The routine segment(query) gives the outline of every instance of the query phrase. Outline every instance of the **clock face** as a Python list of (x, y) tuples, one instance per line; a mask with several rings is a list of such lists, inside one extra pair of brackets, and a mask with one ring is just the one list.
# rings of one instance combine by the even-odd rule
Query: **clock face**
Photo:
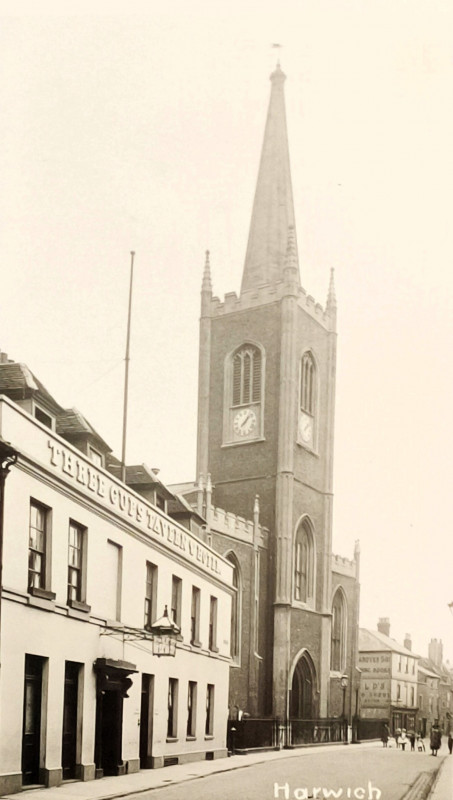
[(257, 425), (257, 417), (255, 411), (250, 408), (243, 408), (236, 413), (234, 417), (233, 424), (235, 433), (240, 436), (246, 436), (253, 432)]
[(309, 444), (313, 444), (313, 419), (308, 415), (303, 412), (300, 412), (299, 421), (299, 436), (303, 442)]

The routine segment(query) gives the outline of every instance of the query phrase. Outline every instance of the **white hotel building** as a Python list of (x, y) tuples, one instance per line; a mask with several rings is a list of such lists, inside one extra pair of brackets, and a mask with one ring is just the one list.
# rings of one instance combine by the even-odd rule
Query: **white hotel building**
[[(127, 468), (126, 484), (118, 480), (118, 465), (104, 441), (78, 412), (62, 410), (23, 364), (0, 363), (0, 452), (2, 465), (11, 447), (18, 459), (2, 477), (4, 500), (2, 507), (2, 587), (0, 637), (0, 794), (18, 791), (25, 785), (56, 785), (66, 778), (89, 779), (191, 760), (225, 757), (233, 567), (192, 532), (198, 517), (187, 510), (186, 528), (166, 514), (167, 500), (178, 501), (146, 466)], [(153, 655), (153, 623), (164, 615), (165, 606), (179, 628), (174, 657)]]

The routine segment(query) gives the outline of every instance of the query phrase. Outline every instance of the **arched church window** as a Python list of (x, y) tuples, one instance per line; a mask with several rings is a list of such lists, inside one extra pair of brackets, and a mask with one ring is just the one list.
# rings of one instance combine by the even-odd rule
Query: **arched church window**
[(312, 601), (314, 596), (314, 544), (313, 535), (308, 521), (304, 520), (299, 526), (296, 534), (294, 560), (294, 596), (295, 600), (305, 603)]
[(346, 604), (343, 592), (340, 588), (335, 593), (332, 605), (331, 642), (331, 670), (339, 672), (343, 671), (346, 665), (346, 619), (347, 613), (346, 608)]
[(230, 643), (230, 653), (231, 657), (234, 661), (238, 661), (240, 657), (240, 643), (241, 621), (241, 579), (238, 561), (233, 553), (229, 553), (226, 557), (229, 562), (233, 565), (233, 577), (232, 581), (235, 591), (232, 598), (231, 620)]
[(299, 441), (303, 444), (313, 447), (315, 439), (316, 416), (317, 410), (317, 373), (315, 361), (311, 352), (307, 351), (302, 356), (300, 370), (300, 390), (298, 431)]
[(235, 353), (233, 360), (233, 401), (231, 405), (236, 406), (247, 404), (260, 402), (261, 398), (261, 352), (257, 347), (251, 346), (245, 346)]
[(260, 347), (251, 343), (247, 343), (242, 345), (230, 355), (226, 362), (225, 385), (226, 392), (225, 399), (225, 422), (224, 439), (225, 443), (240, 443), (262, 437), (263, 398), (264, 352)]

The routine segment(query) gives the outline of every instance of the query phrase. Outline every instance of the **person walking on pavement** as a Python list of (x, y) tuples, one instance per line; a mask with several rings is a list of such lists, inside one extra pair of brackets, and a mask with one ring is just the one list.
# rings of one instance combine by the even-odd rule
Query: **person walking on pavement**
[(384, 723), (383, 728), (382, 737), (381, 737), (383, 745), (383, 747), (387, 747), (388, 745), (389, 733), (389, 729), (387, 723)]
[(450, 755), (452, 754), (453, 746), (453, 739), (451, 731), (448, 736), (447, 744), (448, 744), (449, 753)]
[(430, 743), (431, 753), (433, 756), (437, 756), (437, 753), (441, 746), (441, 731), (436, 721), (431, 729), (430, 738)]
[(411, 751), (415, 751), (415, 742), (416, 736), (415, 731), (411, 729), (408, 734), (410, 743), (410, 747)]
[(402, 729), (401, 735), (399, 741), (399, 745), (400, 743), (403, 752), (405, 751), (405, 747), (408, 741), (408, 739), (406, 735), (406, 730)]
[(401, 729), (399, 728), (398, 727), (395, 731), (394, 735), (396, 746), (397, 749), (399, 746), (399, 738), (401, 735)]
[(425, 752), (425, 746), (423, 737), (421, 732), (419, 732), (417, 736), (417, 743), (418, 751), (421, 752)]

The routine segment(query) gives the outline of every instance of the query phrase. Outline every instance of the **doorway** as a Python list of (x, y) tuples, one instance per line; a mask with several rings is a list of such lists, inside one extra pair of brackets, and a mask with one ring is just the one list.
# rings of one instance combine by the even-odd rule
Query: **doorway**
[(154, 675), (144, 673), (142, 676), (141, 699), (140, 724), (140, 768), (145, 769), (152, 768), (152, 750), (153, 728), (154, 679)]
[(64, 698), (63, 721), (62, 752), (62, 760), (63, 780), (71, 779), (76, 777), (77, 750), (78, 695), (79, 687), (79, 682), (80, 664), (73, 662), (65, 662), (65, 669)]
[(315, 675), (313, 662), (307, 653), (304, 653), (298, 661), (294, 670), (291, 689), (290, 716), (293, 719), (301, 719), (308, 720), (313, 718), (314, 714), (314, 705)]
[(97, 694), (96, 718), (96, 762), (97, 774), (107, 776), (120, 774), (122, 763), (121, 755), (122, 745), (122, 731), (123, 697), (119, 691), (106, 689)]
[(41, 746), (42, 683), (43, 664), (44, 658), (26, 654), (25, 659), (23, 727), (22, 744), (22, 784), (31, 785), (39, 783), (39, 777)]

